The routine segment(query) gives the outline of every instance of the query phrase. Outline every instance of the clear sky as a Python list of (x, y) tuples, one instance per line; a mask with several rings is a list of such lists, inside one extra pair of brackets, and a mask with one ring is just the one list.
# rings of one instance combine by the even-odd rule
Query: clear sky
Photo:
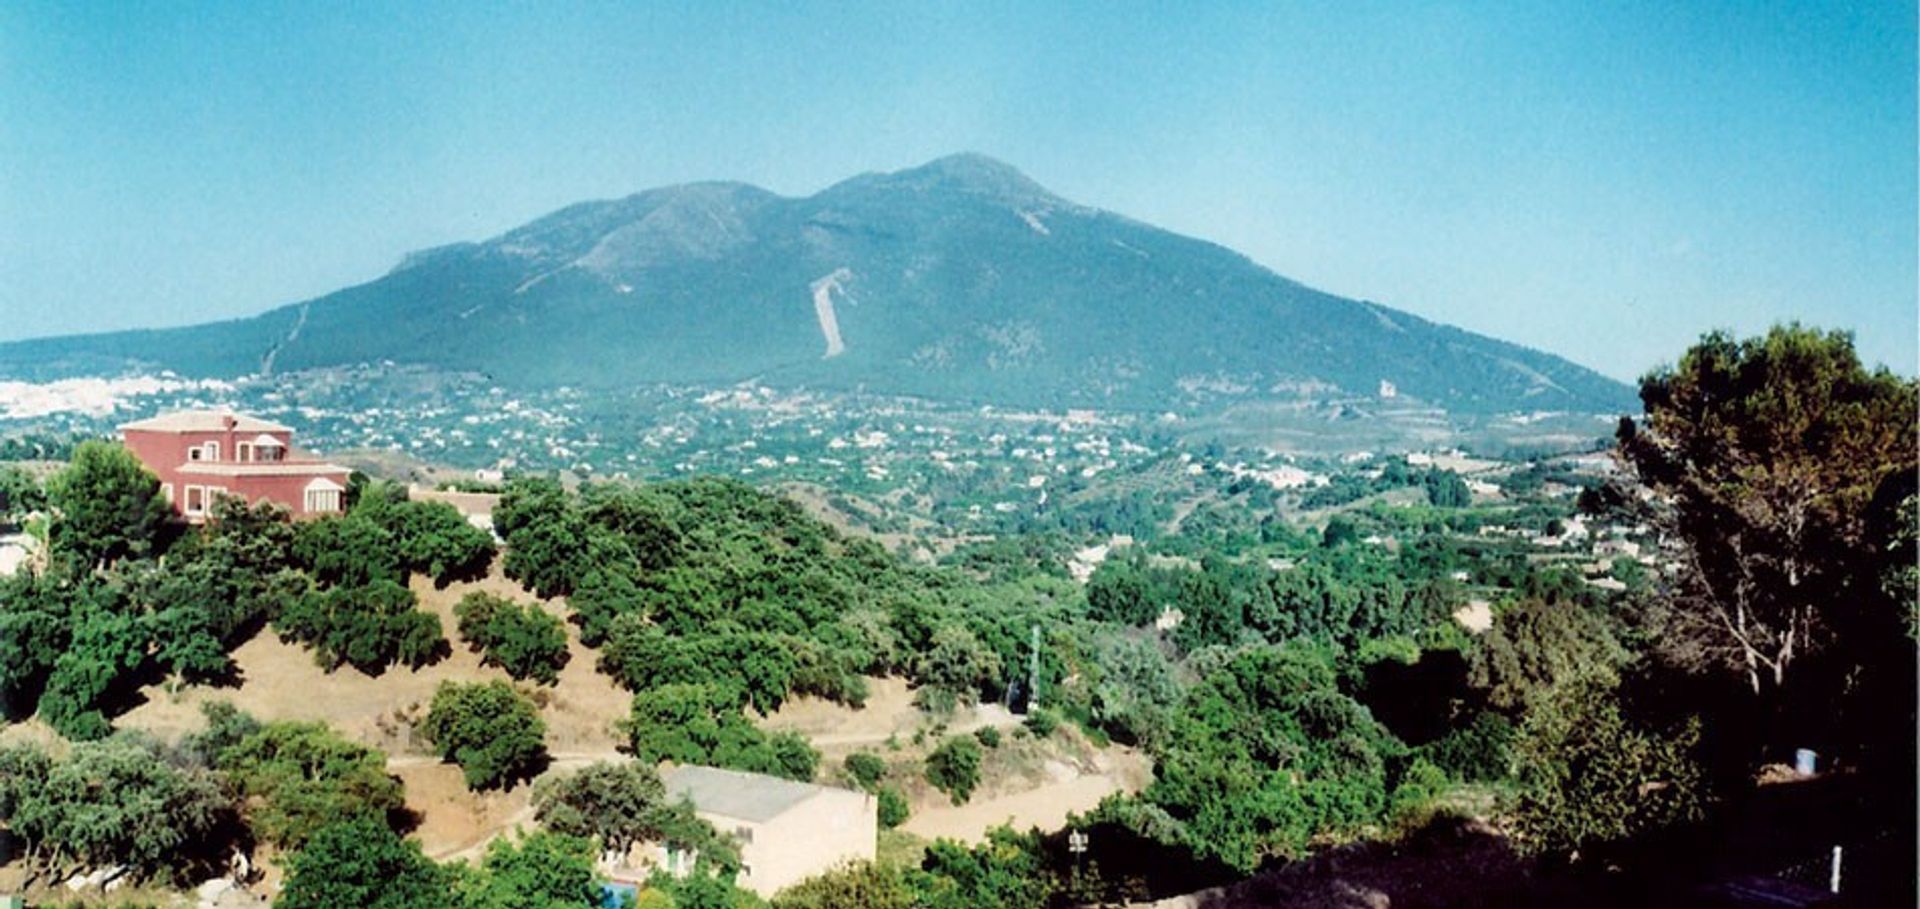
[(999, 156), (1064, 196), (1228, 245), (1300, 281), (1556, 352), (1625, 379), (1672, 358), (1705, 329), (1755, 331), (1785, 318), (1855, 330), (1864, 356), (1913, 375), (1918, 354), (1915, 7), (1896, 3), (1085, 4), (795, 4), (165, 3), (0, 3), (0, 339), (242, 316), (377, 277), (409, 250), (492, 235), (570, 202), (696, 179), (738, 179), (801, 195), (861, 171), (900, 169), (959, 149)]

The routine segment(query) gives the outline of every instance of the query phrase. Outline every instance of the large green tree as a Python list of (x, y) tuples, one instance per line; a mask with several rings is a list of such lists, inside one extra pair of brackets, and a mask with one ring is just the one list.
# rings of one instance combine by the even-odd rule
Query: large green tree
[(1672, 367), (1653, 371), (1641, 383), (1645, 422), (1622, 421), (1620, 449), (1641, 480), (1672, 504), (1672, 526), (1686, 542), (1687, 575), (1671, 631), (1697, 645), (1700, 656), (1735, 669), (1755, 695), (1787, 687), (1797, 665), (1850, 634), (1859, 642), (1896, 626), (1901, 610), (1887, 601), (1879, 584), (1886, 540), (1869, 538), (1870, 505), (1888, 484), (1911, 483), (1916, 467), (1916, 414), (1920, 407), (1920, 387), (1884, 369), (1864, 369), (1848, 334), (1787, 325), (1746, 340), (1723, 333), (1707, 334)]
[(459, 764), (469, 786), (475, 789), (502, 787), (520, 779), (531, 777), (545, 761), (544, 726), (533, 703), (509, 684), (498, 681), (467, 684), (444, 682), (437, 690), (421, 727), (422, 734), (440, 749), (442, 756)]
[[(235, 788), (248, 799), (248, 821), (257, 835), (286, 849), (299, 849), (321, 827), (347, 818), (367, 817), (384, 822), (404, 805), (401, 783), (386, 772), (386, 756), (379, 751), (347, 740), (324, 724), (283, 721), (271, 723), (218, 750), (213, 759)], [(209, 712), (210, 725), (220, 718)]]
[(305, 847), (289, 860), (286, 883), (275, 905), (279, 909), (338, 909), (351, 906), (366, 909), (453, 909), (452, 874), (423, 855), (417, 843), (403, 839), (384, 823), (365, 817), (336, 822), (318, 830)]
[(47, 485), (47, 499), (56, 517), (51, 526), (51, 543), (56, 552), (89, 566), (102, 566), (127, 557), (141, 557), (153, 553), (169, 512), (157, 478), (123, 447), (109, 442), (90, 440), (77, 445), (67, 467), (53, 476)]
[(567, 642), (563, 623), (534, 604), (521, 604), (500, 596), (478, 591), (465, 595), (455, 607), (460, 634), (474, 647), (483, 651), (484, 663), (501, 667), (516, 679), (532, 678), (547, 684), (555, 684), (560, 669), (568, 662)]
[(55, 873), (124, 864), (140, 875), (185, 872), (220, 843), (222, 830), (232, 830), (233, 802), (211, 772), (178, 768), (162, 759), (153, 744), (127, 737), (77, 744), (64, 757), (53, 758), (33, 744), (0, 748), (0, 822), (27, 844), (29, 864)]
[(533, 800), (537, 819), (545, 830), (597, 840), (608, 850), (624, 854), (640, 843), (658, 842), (682, 852), (695, 853), (704, 866), (737, 867), (737, 848), (696, 815), (689, 803), (669, 801), (661, 779), (651, 765), (635, 761), (615, 763), (599, 762), (568, 775), (544, 779), (535, 785)]

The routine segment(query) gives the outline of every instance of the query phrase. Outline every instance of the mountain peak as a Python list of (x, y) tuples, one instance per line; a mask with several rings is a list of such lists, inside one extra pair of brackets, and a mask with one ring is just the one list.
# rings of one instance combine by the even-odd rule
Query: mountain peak
[(1058, 197), (1011, 165), (986, 155), (974, 152), (963, 152), (945, 156), (916, 167), (881, 175), (878, 181), (891, 186), (925, 190), (945, 190), (1009, 201), (1060, 201)]

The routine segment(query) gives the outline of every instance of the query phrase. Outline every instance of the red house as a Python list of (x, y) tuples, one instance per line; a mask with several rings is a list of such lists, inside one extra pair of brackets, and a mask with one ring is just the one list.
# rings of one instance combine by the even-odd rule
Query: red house
[(293, 449), (291, 428), (247, 415), (213, 411), (182, 411), (121, 425), (125, 446), (160, 479), (163, 493), (178, 515), (195, 524), (205, 520), (217, 495), (234, 495), (253, 503), (264, 499), (288, 507), (296, 519), (341, 512), (350, 470)]

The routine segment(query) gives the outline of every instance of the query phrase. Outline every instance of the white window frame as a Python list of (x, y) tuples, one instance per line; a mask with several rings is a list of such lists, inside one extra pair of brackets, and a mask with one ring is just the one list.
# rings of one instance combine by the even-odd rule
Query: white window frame
[(206, 514), (210, 504), (209, 487), (193, 484), (188, 484), (183, 487), (183, 497), (182, 510), (184, 514), (197, 516)]
[(305, 514), (335, 514), (342, 510), (342, 493), (335, 489), (304, 489), (302, 502)]
[(254, 447), (252, 443), (248, 442), (238, 442), (236, 445), (236, 461), (243, 463), (252, 462), (255, 457)]
[(204, 460), (216, 462), (220, 460), (221, 447), (219, 442), (215, 441), (204, 442), (202, 447), (205, 451)]

